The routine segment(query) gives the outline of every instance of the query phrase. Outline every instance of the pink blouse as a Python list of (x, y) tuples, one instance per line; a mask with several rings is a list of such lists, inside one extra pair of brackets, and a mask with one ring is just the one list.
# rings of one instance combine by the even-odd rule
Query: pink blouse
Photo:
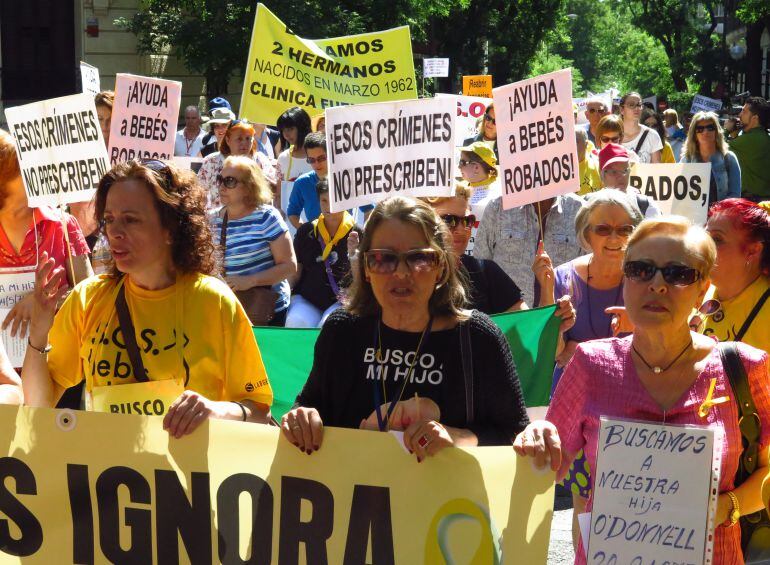
[[(713, 397), (727, 396), (734, 397), (717, 348), (707, 357), (705, 369), (698, 375), (693, 384), (671, 408), (664, 412), (646, 390), (638, 376), (631, 357), (631, 336), (590, 341), (579, 345), (555, 391), (546, 418), (556, 426), (565, 452), (573, 455), (583, 448), (592, 471), (591, 481), (593, 486), (594, 473), (601, 416), (659, 422), (674, 424), (708, 425), (723, 429), (723, 437), (720, 482), (720, 493), (732, 490), (742, 448), (740, 431), (738, 425), (738, 410), (734, 401), (713, 406), (705, 418), (699, 417), (697, 412), (707, 395), (711, 378), (716, 378), (716, 386)], [(760, 451), (770, 444), (770, 392), (768, 388), (768, 353), (738, 342), (738, 350), (746, 368), (752, 395), (761, 422)], [(729, 528), (716, 526), (714, 545), (714, 564), (743, 564), (740, 543), (740, 529), (737, 525)], [(582, 541), (576, 555), (576, 564), (586, 563)], [(588, 510), (592, 508), (592, 500), (588, 500)]]

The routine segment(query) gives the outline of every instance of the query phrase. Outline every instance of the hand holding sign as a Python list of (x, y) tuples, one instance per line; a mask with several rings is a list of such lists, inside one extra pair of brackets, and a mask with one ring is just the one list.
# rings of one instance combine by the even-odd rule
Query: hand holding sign
[(613, 306), (605, 309), (605, 313), (613, 316), (610, 325), (614, 337), (622, 333), (630, 333), (634, 331), (634, 325), (628, 317), (625, 306)]
[(549, 465), (551, 470), (557, 472), (557, 482), (563, 478), (568, 468), (567, 459), (562, 466), (562, 449), (558, 431), (555, 425), (545, 420), (538, 420), (529, 424), (516, 438), (513, 445), (515, 451), (519, 456), (534, 457), (535, 468), (542, 469)]
[(545, 297), (545, 301), (541, 299), (541, 305), (554, 304), (554, 299), (553, 294), (555, 282), (555, 274), (551, 259), (548, 254), (544, 249), (543, 240), (539, 240), (536, 253), (532, 268), (535, 277), (541, 287), (541, 297)]

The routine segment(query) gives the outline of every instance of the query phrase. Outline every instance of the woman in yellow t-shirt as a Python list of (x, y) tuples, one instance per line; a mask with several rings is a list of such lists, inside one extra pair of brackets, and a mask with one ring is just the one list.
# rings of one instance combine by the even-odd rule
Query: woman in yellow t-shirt
[(725, 199), (714, 204), (709, 211), (707, 229), (716, 243), (717, 251), (717, 261), (712, 273), (712, 285), (700, 310), (705, 314), (701, 329), (705, 334), (715, 336), (721, 341), (733, 340), (740, 341), (770, 352), (770, 257), (770, 201), (759, 205), (744, 199)]
[(113, 262), (109, 273), (88, 279), (76, 287), (54, 317), (59, 281), (65, 274), (44, 256), (36, 278), (34, 313), (22, 375), (26, 403), (35, 406), (54, 406), (63, 390), (85, 380), (88, 408), (98, 411), (165, 416), (163, 424), (172, 436), (181, 437), (209, 418), (267, 422), (272, 393), (252, 330), (244, 311), (226, 284), (208, 274), (215, 272), (215, 250), (204, 210), (206, 195), (193, 176), (155, 159), (118, 164), (101, 179), (96, 196), (96, 213), (108, 241)]

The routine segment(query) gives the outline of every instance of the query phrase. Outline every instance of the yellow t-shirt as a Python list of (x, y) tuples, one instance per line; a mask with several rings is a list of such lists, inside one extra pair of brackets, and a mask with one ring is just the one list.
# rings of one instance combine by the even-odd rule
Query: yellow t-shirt
[(580, 189), (577, 194), (581, 196), (602, 189), (602, 183), (599, 171), (598, 160), (587, 150), (585, 159), (579, 162), (579, 167)]
[[(146, 372), (150, 380), (181, 379), (185, 387), (215, 401), (248, 399), (267, 406), (272, 404), (273, 395), (248, 318), (232, 292), (222, 281), (210, 276), (193, 274), (181, 275), (174, 286), (153, 292), (134, 285), (129, 276), (125, 277), (126, 298)], [(54, 381), (64, 387), (71, 387), (85, 379), (88, 392), (95, 386), (111, 386), (136, 382), (120, 330), (115, 305), (117, 280), (101, 275), (86, 280), (76, 286), (56, 316), (49, 337), (52, 348), (48, 356), (48, 367)], [(179, 324), (184, 337), (182, 351), (176, 344), (177, 312), (181, 312)], [(181, 308), (177, 310), (177, 299), (181, 300)]]
[(661, 154), (661, 163), (676, 163), (676, 161), (673, 150), (670, 144), (666, 141), (664, 144)]
[[(702, 326), (702, 330), (705, 335), (714, 335), (721, 341), (734, 340), (751, 311), (762, 295), (770, 286), (770, 277), (761, 276), (734, 299), (721, 302), (721, 310), (713, 315), (707, 317)], [(741, 341), (751, 346), (770, 352), (770, 299), (768, 299), (759, 312)], [(705, 300), (715, 298), (719, 300), (718, 292), (712, 284), (707, 293)]]

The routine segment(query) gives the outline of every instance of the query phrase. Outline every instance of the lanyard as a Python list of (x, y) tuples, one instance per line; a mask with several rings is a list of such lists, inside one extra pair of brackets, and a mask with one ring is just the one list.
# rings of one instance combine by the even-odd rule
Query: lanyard
[[(376, 378), (373, 381), (375, 409), (379, 431), (387, 431), (389, 424), (390, 418), (397, 404), (403, 396), (407, 385), (412, 377), (413, 371), (420, 357), (423, 345), (427, 340), (431, 332), (433, 319), (431, 314), (426, 327), (423, 331), (412, 363), (405, 377), (398, 395), (392, 399), (389, 405), (384, 420), (381, 411), (381, 405), (387, 400), (380, 396), (380, 392)], [(382, 321), (379, 319), (375, 327), (376, 359), (378, 361), (380, 369), (379, 374), (383, 395), (385, 391), (385, 376), (383, 373), (381, 334), (380, 330)]]
[[(339, 257), (333, 250), (326, 259), (322, 260), (329, 284), (335, 296), (335, 297), (339, 298), (340, 290), (337, 282), (332, 272), (331, 267), (330, 260), (332, 256)], [(318, 240), (321, 246), (322, 251), (326, 244), (324, 242), (322, 237), (318, 236)], [(317, 262), (320, 258), (320, 255), (316, 260)]]

